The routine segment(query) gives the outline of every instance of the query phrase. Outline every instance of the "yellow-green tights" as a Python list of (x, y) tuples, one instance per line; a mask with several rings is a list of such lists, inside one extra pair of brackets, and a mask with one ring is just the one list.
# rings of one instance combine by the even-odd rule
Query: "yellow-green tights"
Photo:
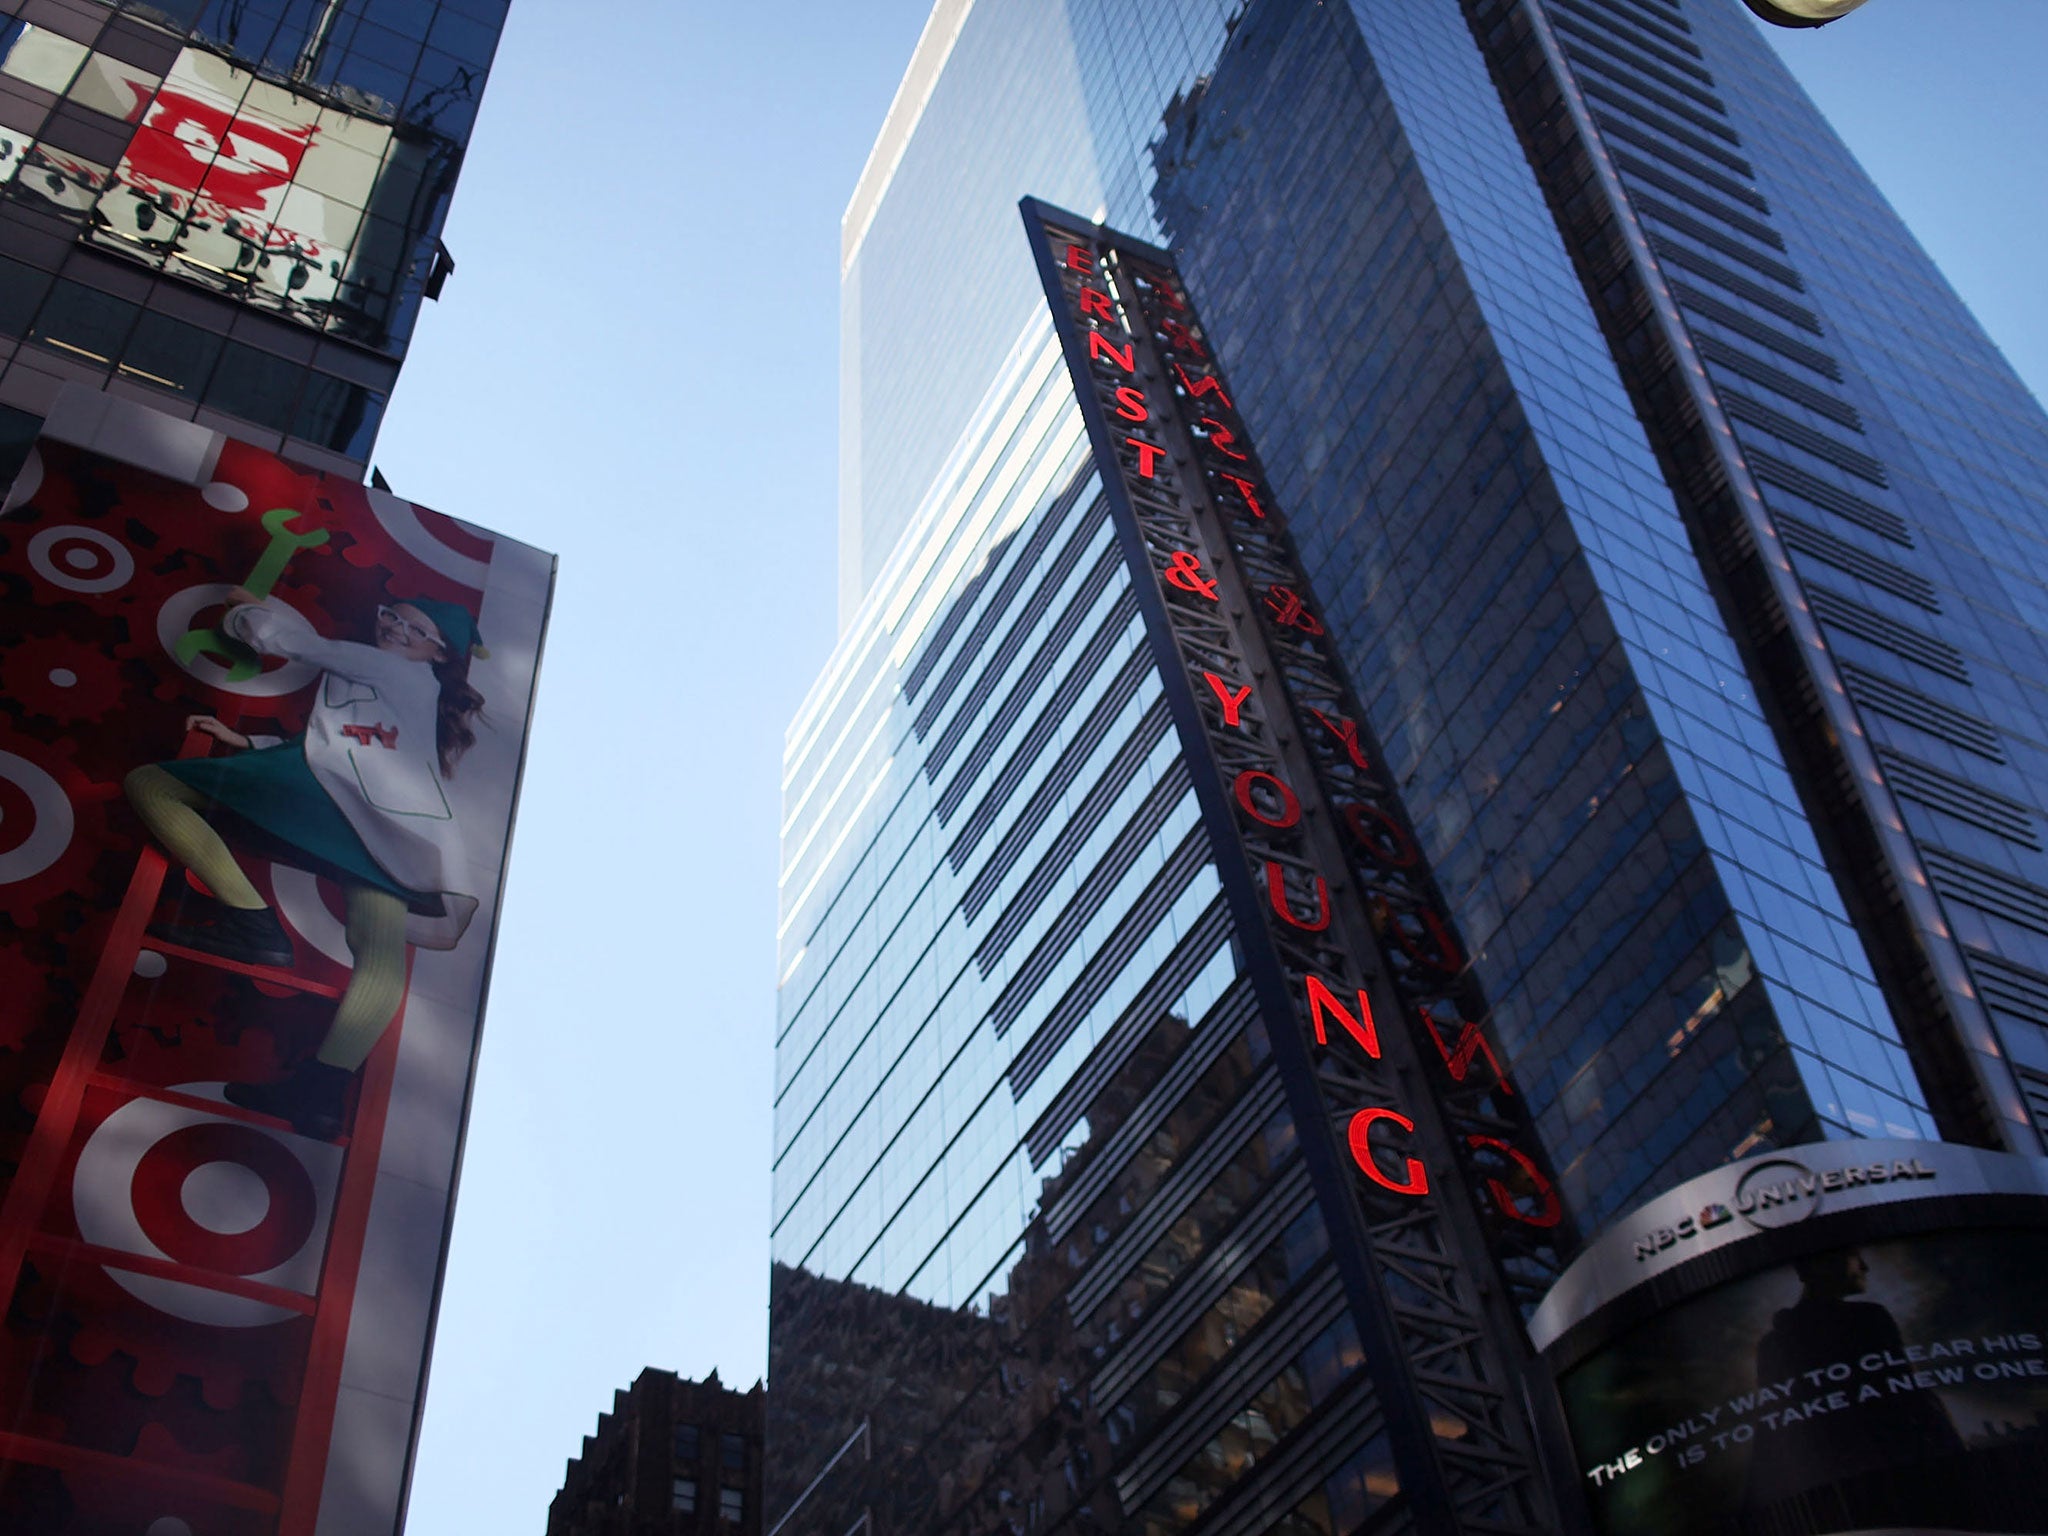
[[(354, 961), (353, 973), (317, 1055), (321, 1062), (352, 1072), (362, 1064), (394, 1017), (404, 994), (406, 901), (394, 893), (353, 884), (347, 888), (345, 936)], [(159, 766), (149, 765), (132, 770), (124, 782), (125, 793), (146, 825), (169, 855), (189, 868), (225, 906), (257, 911), (267, 906), (217, 831), (199, 813), (206, 797)]]

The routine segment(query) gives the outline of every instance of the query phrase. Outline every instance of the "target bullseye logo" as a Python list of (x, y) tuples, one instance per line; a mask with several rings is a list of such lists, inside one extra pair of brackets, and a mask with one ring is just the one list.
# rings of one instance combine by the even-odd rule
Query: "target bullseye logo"
[[(96, 1245), (311, 1295), (316, 1286), (341, 1153), (330, 1145), (149, 1099), (135, 1099), (108, 1115), (81, 1151), (73, 1178), (73, 1206), (82, 1238)], [(105, 1272), (125, 1289), (153, 1307), (189, 1321), (224, 1327), (257, 1327), (297, 1316), (292, 1310), (197, 1284), (110, 1267)], [(221, 1084), (180, 1084), (177, 1092), (219, 1100)]]
[(41, 873), (60, 858), (72, 841), (76, 823), (71, 803), (64, 789), (49, 773), (21, 756), (0, 750), (0, 886), (20, 881)]
[(37, 573), (58, 587), (84, 594), (104, 594), (124, 586), (135, 573), (134, 557), (117, 539), (97, 529), (79, 525), (57, 525), (39, 531), (28, 543), (28, 559)]
[[(246, 697), (274, 698), (294, 692), (319, 677), (321, 668), (307, 661), (293, 660), (245, 679), (231, 678), (229, 667), (204, 650), (186, 660), (178, 658), (176, 648), (203, 610), (227, 605), (234, 589), (226, 583), (204, 583), (183, 589), (165, 601), (157, 616), (157, 634), (164, 651), (188, 674), (211, 687)], [(279, 598), (270, 600), (288, 608)]]
[(220, 1122), (191, 1125), (162, 1137), (138, 1160), (132, 1182), (135, 1212), (145, 1234), (173, 1261), (245, 1277), (273, 1269), (305, 1245), (316, 1218), (316, 1194), (303, 1164), (269, 1135), (252, 1127)]

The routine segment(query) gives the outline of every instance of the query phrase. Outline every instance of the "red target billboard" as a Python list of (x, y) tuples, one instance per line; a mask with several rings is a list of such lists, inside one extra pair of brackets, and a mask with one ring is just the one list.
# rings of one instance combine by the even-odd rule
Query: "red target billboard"
[(100, 395), (61, 401), (0, 517), (0, 1295), (0, 1530), (97, 1536), (352, 1536), (397, 1528), (416, 1426), (523, 749), (553, 575), (553, 557), (420, 507)]

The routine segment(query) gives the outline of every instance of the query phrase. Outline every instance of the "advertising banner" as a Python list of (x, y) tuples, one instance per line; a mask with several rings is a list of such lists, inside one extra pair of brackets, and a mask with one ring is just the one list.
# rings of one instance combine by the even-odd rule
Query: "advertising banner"
[(525, 738), (553, 577), (551, 555), (102, 395), (73, 392), (61, 400), (0, 517), (0, 1201), (0, 1529), (23, 1536), (365, 1536), (397, 1527), (416, 1426)]
[[(10, 129), (0, 129), (0, 182), (67, 215), (87, 219), (87, 238), (208, 287), (241, 296), (316, 328), (331, 314), (375, 306), (388, 295), (425, 202), (421, 188), (434, 137), (419, 130), (395, 136), (390, 105), (288, 88), (202, 48), (182, 48), (162, 75), (31, 26), (18, 36), (0, 59), (0, 75), (49, 91), (133, 130), (123, 154), (111, 165)], [(367, 231), (374, 210), (387, 229)]]
[(1934, 1234), (1822, 1251), (1735, 1282), (1664, 1313), (1564, 1376), (1562, 1390), (1600, 1530), (1619, 1536), (1713, 1536), (1732, 1531), (1829, 1532), (1894, 1527), (2011, 1532), (2048, 1530), (2048, 1306), (2038, 1278), (2048, 1271), (2048, 1233), (1994, 1231)]
[[(159, 86), (152, 80), (115, 80), (102, 109), (132, 121), (137, 131), (96, 198), (95, 240), (126, 249), (171, 254), (183, 275), (217, 286), (246, 286), (272, 307), (315, 314), (334, 299), (393, 134), (389, 125), (294, 93), (210, 54), (190, 47), (182, 51)], [(71, 88), (77, 97), (89, 74)]]
[(1845, 1141), (1762, 1156), (1701, 1176), (1620, 1223), (1569, 1271), (1531, 1326), (1552, 1353), (1588, 1506), (1602, 1536), (1801, 1536), (1882, 1530), (2048, 1532), (2048, 1295), (2048, 1209), (2041, 1161), (1940, 1144)]

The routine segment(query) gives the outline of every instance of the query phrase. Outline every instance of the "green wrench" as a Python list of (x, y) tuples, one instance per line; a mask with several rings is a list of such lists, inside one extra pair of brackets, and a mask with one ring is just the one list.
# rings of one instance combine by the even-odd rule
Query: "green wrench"
[[(262, 514), (261, 523), (271, 538), (242, 586), (258, 598), (268, 597), (293, 556), (301, 549), (318, 547), (329, 541), (329, 531), (321, 527), (295, 533), (288, 526), (299, 514), (296, 508), (279, 507)], [(172, 646), (174, 656), (188, 668), (202, 654), (211, 656), (227, 666), (226, 682), (239, 682), (259, 674), (261, 661), (244, 645), (222, 634), (217, 627), (187, 630)]]

